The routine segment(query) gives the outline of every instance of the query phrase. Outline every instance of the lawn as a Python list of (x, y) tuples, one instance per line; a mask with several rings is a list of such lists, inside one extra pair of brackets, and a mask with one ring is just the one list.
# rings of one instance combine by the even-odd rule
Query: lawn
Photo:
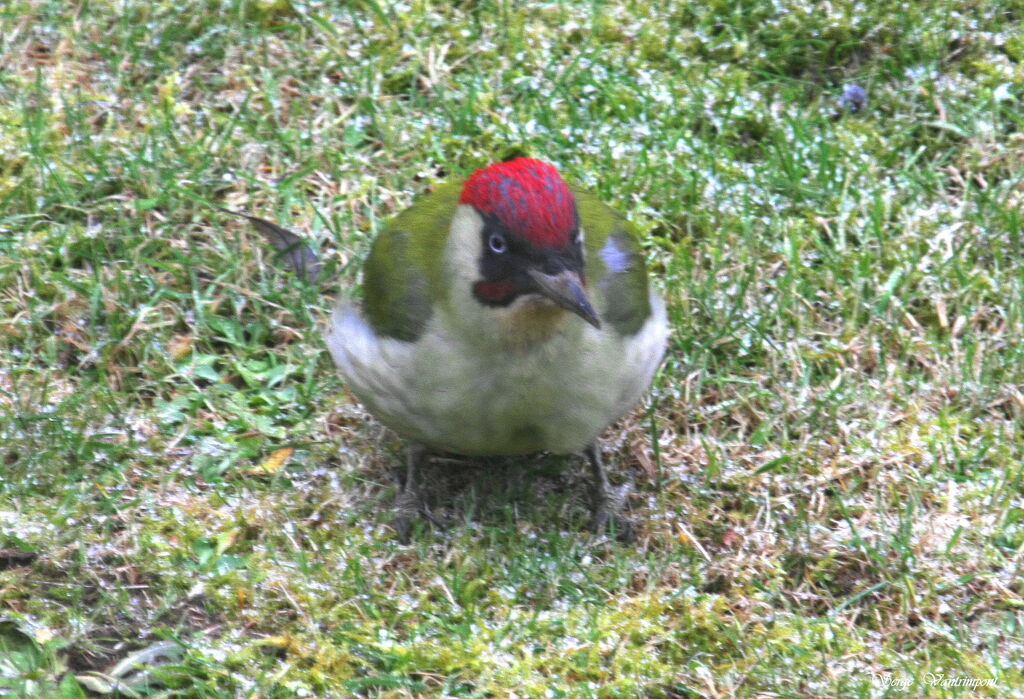
[[(1024, 697), (1024, 2), (603, 2), (202, 0), (193, 3), (11, 0), (0, 8), (0, 696), (338, 697)], [(636, 473), (630, 508), (640, 534), (633, 546), (587, 532), (587, 468), (579, 458), (547, 457), (433, 464), (425, 474), (432, 509), (451, 523), (443, 532), (424, 525), (404, 547), (389, 524), (402, 445), (344, 390), (319, 336), (337, 296), (358, 296), (361, 263), (382, 224), (423, 192), (515, 151), (544, 159), (627, 214), (640, 227), (650, 268), (671, 309), (670, 351), (647, 402), (606, 432), (603, 451), (617, 478)], [(250, 225), (215, 208), (250, 211), (305, 235), (325, 261), (321, 283), (298, 279)]]

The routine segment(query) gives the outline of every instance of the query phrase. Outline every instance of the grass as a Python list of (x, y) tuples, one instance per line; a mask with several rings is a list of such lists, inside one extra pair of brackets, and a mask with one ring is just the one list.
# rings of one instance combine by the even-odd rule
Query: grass
[[(0, 14), (0, 694), (35, 696), (649, 696), (654, 697), (1023, 696), (1024, 260), (1020, 206), (1024, 197), (1024, 4), (1011, 0), (982, 3), (594, 3), (268, 2), (133, 3), (12, 0)], [(515, 147), (547, 159), (624, 211), (643, 229), (649, 262), (670, 304), (672, 347), (648, 404), (607, 432), (604, 453), (617, 472), (638, 471), (631, 511), (641, 530), (636, 548), (585, 534), (585, 468), (576, 460), (540, 458), (430, 469), (432, 506), (458, 523), (442, 535), (423, 528), (410, 546), (398, 545), (388, 519), (400, 443), (346, 394), (318, 336), (335, 293), (358, 294), (359, 266), (381, 224), (434, 182), (463, 176)], [(318, 288), (288, 275), (249, 225), (216, 212), (215, 205), (248, 210), (308, 234), (324, 254), (329, 282)], [(864, 87), (869, 104), (855, 114), (839, 104), (845, 84)]]

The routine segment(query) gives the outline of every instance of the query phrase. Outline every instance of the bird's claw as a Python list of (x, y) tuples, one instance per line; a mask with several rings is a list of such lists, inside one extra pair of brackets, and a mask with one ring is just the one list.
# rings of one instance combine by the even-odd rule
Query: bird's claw
[(612, 524), (619, 540), (624, 543), (632, 543), (636, 537), (635, 529), (630, 519), (620, 514), (626, 503), (627, 497), (634, 487), (631, 479), (625, 483), (616, 487), (609, 486), (606, 490), (595, 492), (595, 499), (592, 516), (587, 526), (591, 532), (597, 533), (603, 530), (608, 524)]
[(406, 544), (410, 543), (414, 522), (418, 517), (422, 517), (441, 530), (445, 529), (444, 523), (431, 513), (417, 492), (407, 488), (403, 488), (396, 498), (394, 506), (395, 514), (393, 524), (401, 544)]
[(402, 489), (396, 498), (394, 505), (395, 512), (393, 524), (401, 544), (408, 544), (411, 536), (413, 522), (422, 508), (419, 496), (414, 492), (408, 489)]

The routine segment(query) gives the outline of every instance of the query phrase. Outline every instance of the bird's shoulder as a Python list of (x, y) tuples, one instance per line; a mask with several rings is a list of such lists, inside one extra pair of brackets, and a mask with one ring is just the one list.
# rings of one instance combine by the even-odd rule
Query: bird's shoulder
[(374, 241), (364, 266), (363, 279), (363, 307), (366, 318), (378, 335), (404, 341), (416, 341), (425, 330), (433, 311), (432, 299), (440, 293), (442, 258), (453, 215), (457, 208), (460, 190), (458, 184), (444, 184), (417, 198), (413, 204), (392, 219)]
[(585, 235), (586, 269), (587, 277), (595, 283), (605, 299), (606, 308), (601, 318), (624, 336), (638, 333), (651, 314), (650, 289), (638, 230), (624, 215), (585, 190), (574, 189), (580, 219)]

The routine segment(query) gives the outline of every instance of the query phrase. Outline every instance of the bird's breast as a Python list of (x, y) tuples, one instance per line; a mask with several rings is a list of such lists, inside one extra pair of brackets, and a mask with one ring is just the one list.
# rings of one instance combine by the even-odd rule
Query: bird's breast
[(524, 298), (499, 312), (499, 325), (477, 304), (461, 307), (465, 315), (448, 308), (434, 315), (422, 336), (412, 343), (378, 336), (355, 309), (343, 308), (336, 312), (328, 338), (330, 350), (350, 389), (378, 418), (401, 435), (435, 449), (473, 456), (518, 454), (541, 450), (563, 453), (577, 452), (596, 438), (600, 431), (634, 405), (649, 383), (664, 350), (667, 324), (663, 305), (658, 298), (654, 312), (638, 334), (626, 337), (610, 330), (593, 328), (575, 315), (538, 299), (531, 301)]

